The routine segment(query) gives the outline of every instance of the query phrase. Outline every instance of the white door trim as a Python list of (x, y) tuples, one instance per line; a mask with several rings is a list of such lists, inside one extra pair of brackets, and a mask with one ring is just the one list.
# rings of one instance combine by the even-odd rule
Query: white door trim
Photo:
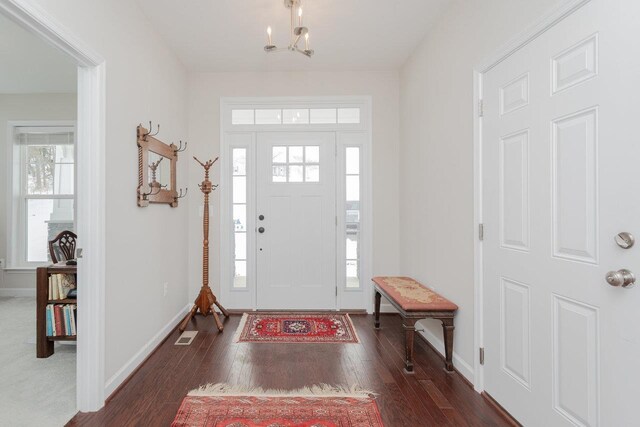
[[(477, 234), (483, 221), (482, 214), (482, 169), (483, 165), (482, 156), (482, 129), (481, 104), (483, 97), (483, 75), (555, 25), (591, 1), (592, 0), (567, 0), (566, 2), (553, 9), (504, 45), (494, 53), (488, 56), (474, 67), (473, 74), (473, 128), (474, 150), (474, 229)], [(483, 367), (480, 363), (479, 350), (484, 345), (483, 328), (484, 321), (483, 308), (483, 285), (482, 281), (483, 267), (482, 244), (478, 234), (474, 240), (474, 348), (476, 352), (474, 359), (474, 389), (478, 392), (484, 391), (484, 374)]]
[[(362, 307), (371, 313), (373, 308), (373, 296), (369, 279), (372, 275), (372, 262), (373, 258), (372, 241), (373, 208), (372, 203), (372, 100), (370, 96), (318, 96), (314, 97), (224, 97), (220, 99), (220, 154), (221, 160), (220, 189), (220, 237), (221, 241), (219, 282), (220, 286), (220, 295), (224, 302), (234, 299), (234, 294), (245, 293), (248, 290), (231, 290), (228, 285), (230, 279), (228, 266), (231, 262), (230, 241), (230, 233), (226, 225), (230, 223), (229, 212), (230, 199), (229, 182), (231, 164), (228, 160), (232, 144), (228, 142), (227, 134), (253, 134), (252, 142), (240, 146), (255, 146), (255, 136), (256, 132), (319, 131), (330, 131), (336, 133), (338, 150), (344, 147), (340, 142), (340, 136), (359, 131), (367, 135), (361, 144), (346, 144), (361, 146), (361, 200), (362, 211), (361, 222), (361, 266), (360, 271), (362, 287), (359, 291), (363, 299)], [(360, 124), (280, 125), (230, 125), (231, 108), (323, 108), (335, 108), (357, 106), (362, 107)], [(338, 289), (338, 307), (345, 301), (351, 301), (355, 291)], [(252, 293), (250, 306), (236, 307), (246, 309), (256, 309), (255, 288)], [(247, 197), (255, 197), (255, 183), (248, 182)], [(255, 165), (250, 165), (247, 170), (255, 174)], [(342, 182), (339, 178), (340, 171), (336, 168), (336, 182)], [(254, 274), (254, 269), (248, 268), (247, 275)], [(252, 228), (252, 222), (248, 220), (248, 229)]]
[(12, 20), (61, 50), (74, 59), (78, 65), (78, 96), (77, 139), (86, 143), (77, 145), (77, 228), (79, 239), (78, 245), (85, 249), (82, 259), (79, 263), (78, 273), (80, 282), (89, 284), (79, 296), (79, 304), (82, 308), (82, 320), (78, 325), (77, 360), (77, 409), (84, 412), (97, 411), (104, 405), (105, 397), (104, 364), (104, 339), (105, 317), (104, 303), (105, 267), (105, 95), (105, 63), (104, 59), (53, 18), (42, 8), (24, 0), (0, 0), (0, 12)]

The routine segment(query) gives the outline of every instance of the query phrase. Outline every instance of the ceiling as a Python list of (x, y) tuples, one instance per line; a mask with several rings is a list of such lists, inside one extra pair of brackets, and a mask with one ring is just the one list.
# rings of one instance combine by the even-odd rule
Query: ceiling
[(10, 94), (23, 93), (75, 93), (77, 85), (77, 66), (68, 56), (40, 39), (0, 14), (0, 93)]
[(284, 47), (288, 44), (289, 24), (289, 10), (284, 7), (283, 0), (190, 0), (186, 2), (177, 0), (137, 0), (140, 6), (152, 24), (188, 68), (195, 71), (259, 71), (282, 70), (382, 70), (397, 69), (403, 64), (433, 24), (450, 0), (303, 0), (304, 24), (310, 31), (310, 43), (316, 54), (310, 59), (302, 55), (288, 52), (267, 54), (262, 50), (267, 41), (266, 28), (272, 26), (274, 44)]

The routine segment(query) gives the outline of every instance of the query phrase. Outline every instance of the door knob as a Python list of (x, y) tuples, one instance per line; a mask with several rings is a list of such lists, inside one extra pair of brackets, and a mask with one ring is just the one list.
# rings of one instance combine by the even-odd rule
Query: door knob
[(635, 282), (635, 276), (630, 270), (623, 269), (616, 271), (611, 271), (607, 273), (606, 278), (607, 283), (612, 286), (617, 287), (621, 286), (625, 288), (632, 286)]
[(259, 227), (258, 230), (259, 233), (264, 233), (265, 229), (264, 227)]

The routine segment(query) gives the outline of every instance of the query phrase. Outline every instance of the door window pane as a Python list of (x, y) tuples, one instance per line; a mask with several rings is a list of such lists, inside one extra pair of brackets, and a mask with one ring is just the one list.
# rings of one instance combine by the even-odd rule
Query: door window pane
[(281, 115), (281, 109), (255, 109), (255, 124), (259, 125), (260, 124), (282, 124)]
[(235, 233), (235, 259), (246, 259), (247, 250), (246, 245), (246, 233)]
[(359, 174), (359, 147), (346, 147), (346, 175), (355, 175)]
[(346, 176), (346, 201), (359, 201), (359, 176)]
[(283, 109), (283, 124), (309, 124), (309, 109)]
[(272, 168), (272, 181), (275, 182), (287, 182), (286, 167), (285, 165), (277, 166), (274, 165)]
[(236, 232), (241, 231), (243, 232), (246, 231), (246, 204), (237, 204), (233, 206), (233, 215), (234, 229)]
[(233, 149), (233, 175), (246, 175), (246, 149), (242, 148), (242, 149), (235, 148), (237, 149)]
[(247, 288), (247, 261), (235, 261), (234, 266), (234, 273), (233, 288)]
[(290, 146), (289, 149), (289, 162), (292, 163), (303, 163), (304, 159), (303, 158), (303, 147), (301, 146)]
[(289, 167), (289, 182), (302, 182), (303, 180), (303, 166), (301, 165), (292, 165), (290, 166)]
[(343, 124), (356, 124), (360, 123), (360, 108), (338, 108), (338, 123)]
[(346, 288), (358, 288), (360, 285), (359, 278), (358, 265), (358, 261), (354, 260), (347, 260), (346, 263)]
[(246, 203), (246, 176), (233, 176), (233, 203)]
[(319, 146), (306, 146), (305, 149), (305, 163), (319, 163)]
[(346, 258), (349, 260), (358, 260), (358, 231), (353, 232), (347, 231), (346, 244)]
[(272, 162), (275, 163), (286, 163), (287, 161), (287, 147), (283, 146), (274, 146), (272, 149)]
[(319, 182), (319, 165), (307, 165), (309, 166), (305, 166), (305, 181), (308, 182)]
[(232, 112), (232, 125), (254, 125), (254, 109), (241, 109), (237, 110), (233, 109)]
[(336, 124), (336, 108), (332, 109), (310, 109), (310, 124)]

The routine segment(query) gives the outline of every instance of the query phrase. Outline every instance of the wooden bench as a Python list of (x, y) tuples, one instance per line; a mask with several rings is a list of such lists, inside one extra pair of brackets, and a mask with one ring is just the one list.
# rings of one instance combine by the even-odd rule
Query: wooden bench
[(385, 296), (399, 312), (403, 320), (403, 327), (405, 331), (405, 367), (407, 372), (413, 372), (413, 352), (415, 328), (415, 323), (419, 320), (427, 318), (436, 319), (442, 321), (445, 352), (445, 367), (447, 371), (453, 371), (452, 357), (453, 348), (454, 317), (458, 306), (411, 278), (407, 277), (394, 277), (384, 276), (373, 278), (375, 292), (375, 328), (380, 329), (380, 310), (381, 296)]

